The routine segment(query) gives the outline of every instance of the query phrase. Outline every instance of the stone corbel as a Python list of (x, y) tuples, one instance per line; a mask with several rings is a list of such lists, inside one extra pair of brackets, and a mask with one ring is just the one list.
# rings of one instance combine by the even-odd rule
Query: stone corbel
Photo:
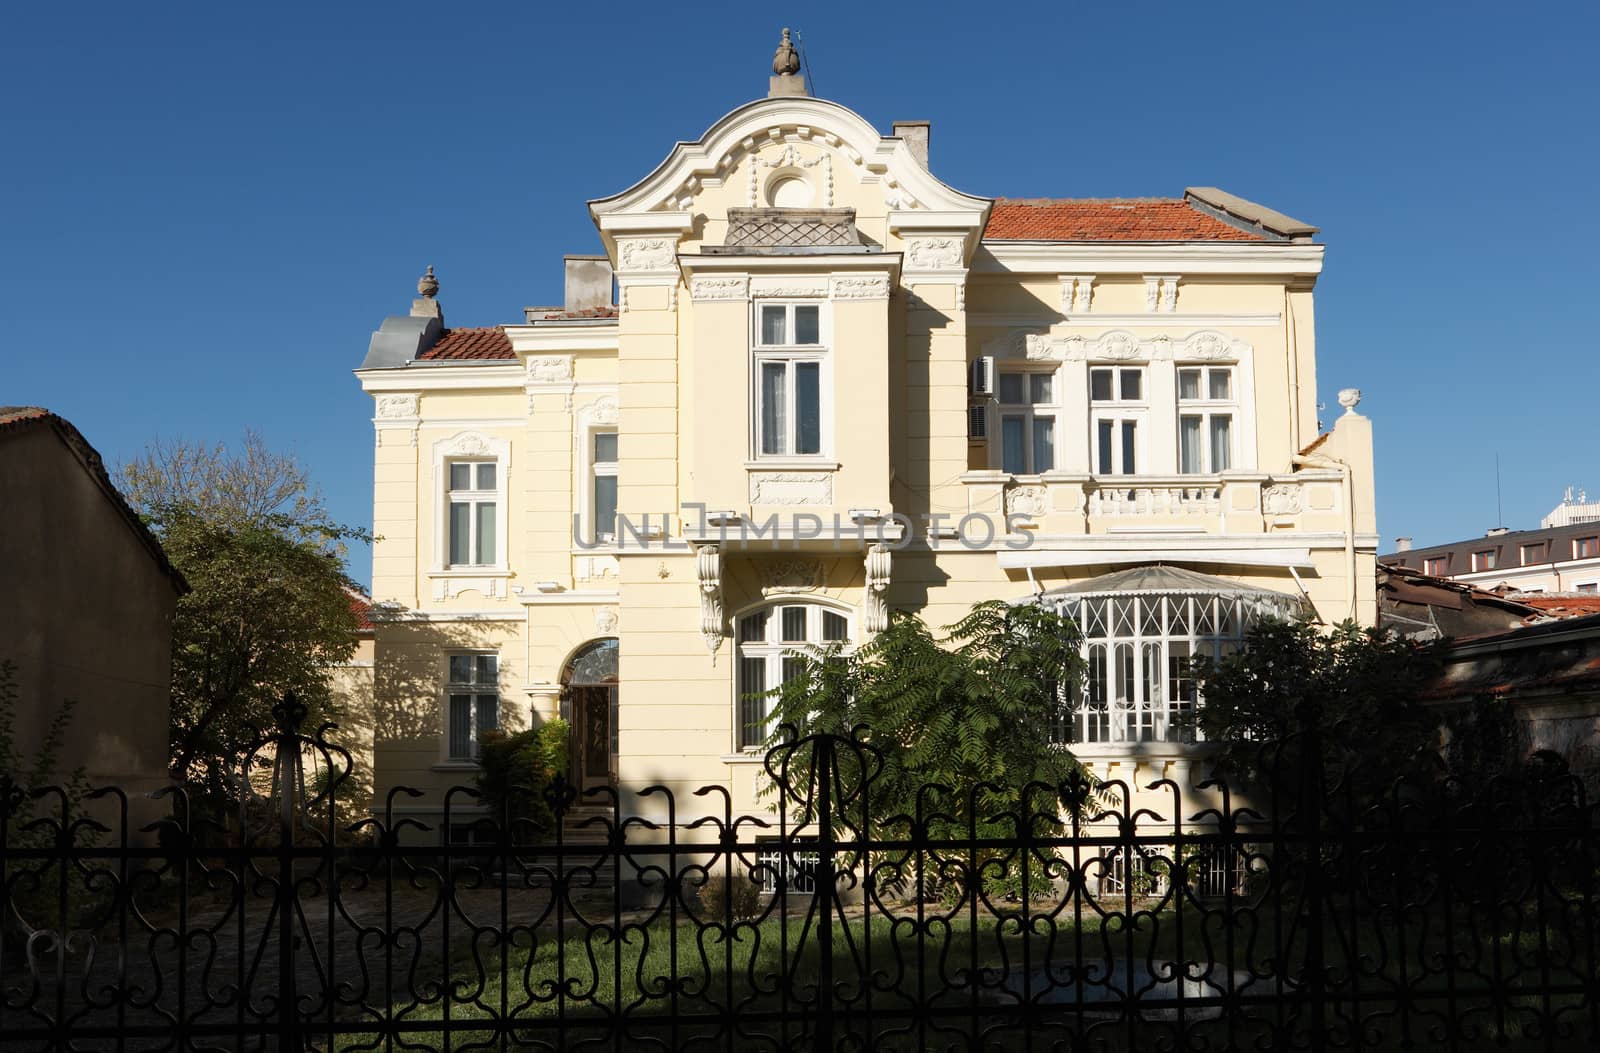
[(889, 618), (887, 594), (892, 575), (892, 550), (883, 544), (876, 544), (868, 550), (865, 561), (866, 585), (864, 620), (867, 633), (875, 634), (888, 628)]
[(696, 548), (696, 571), (700, 595), (701, 633), (710, 653), (714, 656), (722, 644), (724, 637), (724, 620), (722, 582), (722, 559), (718, 545), (703, 545)]
[(1089, 313), (1091, 306), (1094, 276), (1059, 275), (1061, 298), (1061, 314)]

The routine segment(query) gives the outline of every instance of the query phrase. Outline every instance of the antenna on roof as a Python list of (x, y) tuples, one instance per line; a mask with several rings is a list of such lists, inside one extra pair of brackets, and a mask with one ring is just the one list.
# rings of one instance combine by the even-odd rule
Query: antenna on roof
[(811, 67), (807, 58), (802, 33), (797, 29), (794, 34), (801, 61), (803, 73), (805, 78), (807, 92), (813, 98), (817, 97), (811, 73)]
[(1497, 508), (1497, 527), (1503, 527), (1504, 525), (1501, 492), (1500, 456), (1497, 450), (1496, 457), (1496, 486)]

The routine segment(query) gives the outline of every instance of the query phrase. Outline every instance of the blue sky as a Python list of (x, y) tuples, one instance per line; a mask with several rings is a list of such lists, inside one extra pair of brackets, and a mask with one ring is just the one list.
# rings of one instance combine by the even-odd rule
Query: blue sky
[[(1531, 528), (1570, 483), (1600, 492), (1596, 414), (1600, 385), (1594, 310), (1600, 290), (1596, 63), (1600, 4), (1504, 4), (873, 5), (806, 2), (787, 12), (744, 4), (694, 6), (421, 4), (37, 4), (10, 8), (1, 45), (0, 284), (10, 308), (0, 347), (0, 403), (41, 403), (71, 418), (113, 463), (159, 436), (231, 441), (249, 426), (307, 461), (339, 518), (370, 524), (372, 407), (351, 375), (382, 316), (406, 311), (422, 266), (436, 265), (447, 321), (458, 326), (518, 321), (522, 305), (560, 301), (561, 254), (596, 249), (584, 201), (625, 188), (730, 108), (762, 93), (779, 26), (802, 30), (818, 93), (853, 107), (886, 131), (893, 119), (932, 119), (932, 169), (956, 188), (992, 196), (1177, 196), (1185, 185), (1215, 185), (1320, 225), (1329, 251), (1317, 298), (1319, 393), (1332, 423), (1339, 387), (1360, 386), (1376, 428), (1380, 532), (1427, 544), (1471, 536), (1496, 523), (1494, 461), (1500, 455), (1506, 525)], [(351, 571), (365, 581), (370, 560), (356, 552)]]

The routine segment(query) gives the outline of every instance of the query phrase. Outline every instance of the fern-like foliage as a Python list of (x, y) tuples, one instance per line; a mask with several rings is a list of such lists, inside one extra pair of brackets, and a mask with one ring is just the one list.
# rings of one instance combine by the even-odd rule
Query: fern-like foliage
[[(779, 745), (791, 726), (801, 737), (821, 733), (864, 738), (881, 764), (868, 773), (842, 754), (835, 777), (851, 806), (839, 820), (873, 836), (904, 837), (919, 825), (931, 837), (1014, 836), (1026, 827), (1036, 835), (1058, 828), (1061, 814), (1083, 803), (1060, 789), (1082, 778), (1081, 768), (1066, 747), (1051, 742), (1051, 724), (1061, 719), (1066, 685), (1081, 681), (1080, 635), (1075, 621), (1042, 606), (983, 602), (938, 635), (915, 616), (897, 612), (885, 630), (853, 653), (836, 649), (796, 657), (789, 679), (775, 691), (773, 745)], [(1018, 865), (999, 861), (986, 873), (985, 886), (1017, 880)], [(1025, 812), (1021, 801), (1029, 784), (1041, 784), (1030, 791)], [(802, 783), (809, 772), (791, 772)]]

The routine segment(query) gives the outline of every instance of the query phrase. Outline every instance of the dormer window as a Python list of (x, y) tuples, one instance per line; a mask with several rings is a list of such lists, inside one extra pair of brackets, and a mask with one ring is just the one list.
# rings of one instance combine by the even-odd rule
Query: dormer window
[(762, 301), (755, 305), (753, 356), (754, 447), (758, 458), (818, 457), (823, 454), (828, 389), (825, 305), (817, 302), (793, 303)]

